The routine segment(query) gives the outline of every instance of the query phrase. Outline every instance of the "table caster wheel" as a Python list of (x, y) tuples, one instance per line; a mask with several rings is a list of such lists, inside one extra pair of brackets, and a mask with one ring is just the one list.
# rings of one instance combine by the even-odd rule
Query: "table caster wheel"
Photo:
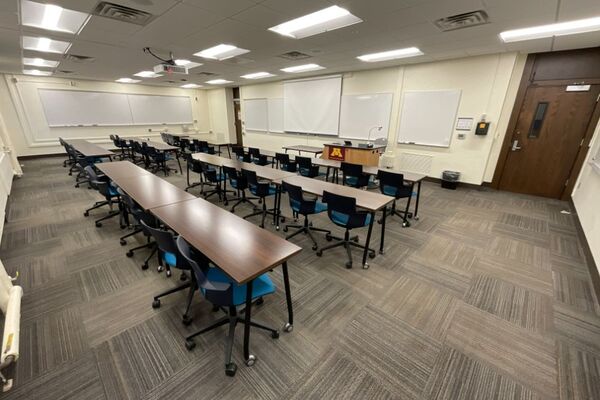
[(85, 212), (82, 214), (86, 217), (89, 216), (89, 212), (85, 211), (87, 212)]
[(250, 367), (254, 365), (256, 361), (256, 357), (253, 355), (249, 355), (249, 356), (245, 363), (246, 363), (247, 366)]
[(278, 339), (280, 335), (278, 331), (274, 331), (271, 333), (271, 337), (274, 339)]
[(164, 269), (164, 267), (160, 265), (157, 267), (157, 272), (161, 273)]
[(312, 248), (313, 251), (315, 251), (319, 248), (318, 247), (317, 245), (313, 245)]
[(280, 226), (276, 226), (275, 230), (276, 228), (276, 231), (279, 231), (280, 230)]
[(102, 223), (100, 222), (96, 222), (95, 225), (97, 227), (102, 227)]
[(363, 269), (369, 269), (369, 265), (370, 264), (367, 263), (363, 264)]
[(172, 275), (172, 274), (171, 270), (166, 270), (166, 275), (167, 277), (171, 277)]
[(415, 220), (419, 220), (419, 216), (414, 216), (413, 220), (414, 219)]
[(320, 257), (322, 256), (323, 252), (320, 250), (319, 249), (316, 253), (317, 256)]
[(190, 351), (194, 349), (196, 345), (194, 341), (192, 340), (186, 340), (185, 346), (188, 351)]
[(237, 365), (234, 363), (227, 363), (225, 367), (225, 372), (227, 376), (231, 377), (235, 376), (237, 369)]
[(159, 299), (155, 299), (152, 304), (152, 308), (156, 309), (160, 307), (161, 303)]
[(133, 252), (131, 251), (127, 251), (126, 254), (127, 257), (129, 258), (133, 257)]
[(148, 263), (144, 263), (141, 268), (143, 269), (141, 270), (147, 270), (149, 268)]
[(121, 246), (125, 246), (127, 243), (124, 239), (120, 239), (120, 244)]
[(409, 227), (411, 226), (410, 222), (406, 221), (407, 222), (403, 222), (402, 225), (404, 227)]
[(192, 322), (193, 321), (192, 317), (188, 316), (189, 315), (184, 315), (182, 318), (182, 322), (185, 326), (189, 326)]
[(285, 332), (289, 332), (288, 333), (293, 331), (293, 325), (289, 323), (286, 323), (283, 329)]

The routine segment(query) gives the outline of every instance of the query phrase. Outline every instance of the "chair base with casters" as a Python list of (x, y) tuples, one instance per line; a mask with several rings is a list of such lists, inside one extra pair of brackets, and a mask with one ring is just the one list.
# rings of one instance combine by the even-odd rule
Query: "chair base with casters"
[(225, 206), (226, 204), (227, 206), (229, 202), (235, 201), (235, 204), (231, 207), (230, 211), (235, 214), (235, 208), (239, 206), (239, 205), (243, 203), (247, 203), (252, 205), (255, 210), (259, 207), (251, 200), (258, 200), (258, 198), (256, 197), (252, 197), (246, 196), (245, 191), (240, 191), (241, 195), (238, 195), (238, 197), (232, 198), (226, 198)]
[[(357, 235), (350, 238), (350, 231), (346, 230), (343, 238), (338, 237), (328, 234), (326, 236), (326, 241), (338, 240), (338, 242), (319, 249), (316, 253), (317, 256), (322, 256), (323, 251), (329, 250), (334, 248), (343, 246), (346, 249), (348, 260), (346, 263), (346, 268), (351, 269), (353, 264), (351, 251), (351, 247), (356, 247), (363, 250), (367, 247), (358, 243), (359, 239)], [(370, 258), (374, 258), (376, 255), (376, 251), (370, 248), (368, 250), (368, 254)], [(368, 263), (363, 264), (363, 269), (368, 269), (369, 267)]]
[[(110, 210), (108, 214), (96, 220), (95, 221), (95, 226), (98, 227), (102, 227), (102, 221), (121, 215), (121, 211), (114, 211)], [(84, 215), (85, 217), (89, 216), (89, 212), (92, 210), (108, 205), (112, 207), (113, 202), (103, 201), (98, 201), (91, 207), (85, 210)], [(122, 225), (121, 226), (124, 228)]]
[[(413, 217), (413, 213), (409, 211), (411, 200), (409, 196), (406, 206), (405, 210), (396, 210), (396, 199), (392, 204), (391, 208), (389, 210), (385, 207), (383, 212), (386, 213), (386, 216), (397, 216), (401, 217), (403, 221), (402, 224), (403, 227), (409, 227), (412, 225), (408, 219)], [(382, 223), (382, 219), (379, 219), (378, 222), (380, 224)]]
[[(261, 222), (259, 226), (264, 229), (264, 224), (265, 220), (268, 215), (274, 216), (278, 213), (275, 207), (269, 209), (266, 204), (266, 200), (262, 198), (262, 208), (258, 207), (253, 208), (255, 211), (253, 213), (243, 216), (243, 220), (254, 216), (261, 215), (262, 215), (262, 217)], [(286, 220), (282, 217), (280, 217), (281, 221), (282, 221)], [(277, 230), (279, 229), (278, 227)]]
[(133, 257), (135, 251), (148, 248), (152, 249), (151, 253), (148, 255), (141, 267), (143, 271), (149, 268), (149, 261), (154, 255), (158, 250), (158, 247), (156, 242), (155, 241), (151, 241), (149, 237), (148, 238), (148, 242), (145, 244), (130, 249), (126, 252), (126, 256), (129, 258)]
[[(219, 319), (207, 327), (186, 337), (185, 347), (190, 351), (194, 349), (196, 345), (194, 337), (204, 334), (224, 325), (228, 325), (228, 334), (226, 338), (225, 349), (225, 371), (226, 375), (232, 377), (236, 374), (237, 366), (231, 359), (236, 327), (238, 323), (245, 324), (245, 319), (239, 315), (244, 313), (244, 310), (238, 310), (237, 306), (232, 305), (227, 307), (215, 307), (212, 309), (220, 309), (226, 312), (226, 316)], [(253, 284), (253, 297), (257, 297), (254, 304), (262, 304), (262, 298), (261, 294), (268, 294), (275, 290), (269, 278), (264, 275), (256, 278)], [(249, 321), (250, 326), (259, 329), (264, 330), (270, 333), (271, 338), (278, 339), (280, 334), (278, 330), (261, 324), (254, 321)], [(211, 268), (209, 275), (211, 280), (216, 280), (225, 282), (230, 280), (221, 271), (216, 268)], [(252, 366), (257, 359), (251, 354), (246, 362), (246, 366)], [(240, 297), (245, 298), (245, 290), (240, 292)], [(242, 304), (246, 303), (242, 300)]]
[(160, 307), (161, 303), (160, 298), (164, 297), (168, 295), (188, 289), (187, 305), (185, 311), (182, 316), (182, 322), (185, 326), (190, 325), (193, 320), (193, 318), (189, 316), (189, 313), (193, 299), (193, 295), (198, 288), (193, 273), (191, 278), (189, 281), (187, 276), (182, 272), (180, 279), (187, 282), (183, 284), (154, 296), (152, 306), (152, 308), (156, 309)]
[(283, 231), (287, 233), (290, 228), (297, 230), (286, 237), (286, 241), (297, 235), (303, 233), (309, 237), (313, 243), (312, 250), (317, 250), (318, 246), (317, 242), (312, 232), (320, 232), (325, 233), (331, 237), (331, 231), (326, 229), (318, 228), (313, 227), (309, 222), (307, 217), (305, 217), (303, 225), (293, 224), (289, 224), (284, 226)]

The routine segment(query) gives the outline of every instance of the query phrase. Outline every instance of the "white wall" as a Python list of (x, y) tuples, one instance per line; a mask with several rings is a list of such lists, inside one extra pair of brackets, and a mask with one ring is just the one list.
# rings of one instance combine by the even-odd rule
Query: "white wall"
[(57, 137), (87, 139), (110, 147), (109, 135), (115, 133), (121, 136), (141, 136), (148, 137), (159, 136), (159, 132), (166, 129), (173, 132), (182, 132), (182, 125), (123, 126), (113, 127), (66, 127), (48, 128), (42, 105), (38, 93), (38, 89), (66, 89), (146, 94), (189, 96), (191, 100), (193, 117), (196, 122), (192, 128), (200, 132), (208, 132), (211, 128), (206, 91), (151, 86), (136, 84), (122, 84), (111, 82), (102, 82), (25, 76), (21, 75), (0, 75), (0, 114), (3, 118), (8, 134), (18, 156), (42, 154), (61, 153), (65, 151), (58, 144)]
[(598, 268), (600, 274), (600, 171), (594, 169), (590, 163), (591, 159), (600, 151), (600, 122), (596, 128), (588, 155), (580, 173), (572, 195), (572, 199), (589, 246), (591, 250), (595, 263)]
[[(442, 171), (446, 169), (461, 171), (461, 181), (476, 184), (491, 181), (524, 66), (526, 56), (513, 53), (504, 53), (437, 62), (409, 65), (377, 70), (344, 73), (342, 94), (394, 93), (394, 97), (388, 138), (390, 145), (387, 149), (395, 156), (406, 153), (430, 156), (432, 161), (429, 176), (440, 177)], [(444, 148), (414, 145), (396, 144), (402, 93), (408, 90), (436, 90), (441, 89), (462, 89), (458, 116), (478, 118), (483, 114), (492, 122), (488, 136), (478, 137), (472, 132), (463, 140), (457, 139), (455, 130), (450, 147)], [(256, 132), (245, 132), (244, 144), (279, 151), (284, 144), (298, 144), (321, 145), (335, 140), (330, 137)], [(283, 83), (277, 82), (241, 87), (241, 98), (283, 98)], [(436, 110), (431, 110), (433, 118)]]
[(228, 88), (219, 88), (206, 91), (210, 124), (210, 136), (207, 137), (208, 140), (220, 141), (236, 143), (233, 103), (233, 96), (232, 89)]

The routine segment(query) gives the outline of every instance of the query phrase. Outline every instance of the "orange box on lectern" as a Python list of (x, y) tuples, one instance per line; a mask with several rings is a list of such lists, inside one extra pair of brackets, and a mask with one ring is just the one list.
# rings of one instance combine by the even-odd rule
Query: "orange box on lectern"
[(345, 148), (341, 147), (329, 146), (328, 157), (328, 159), (340, 161), (344, 161), (345, 159)]

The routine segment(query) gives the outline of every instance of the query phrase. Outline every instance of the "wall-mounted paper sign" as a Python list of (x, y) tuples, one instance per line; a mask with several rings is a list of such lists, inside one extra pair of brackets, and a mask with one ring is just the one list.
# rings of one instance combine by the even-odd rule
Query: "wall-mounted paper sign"
[(591, 87), (591, 85), (569, 85), (566, 87), (566, 91), (569, 92), (582, 92), (589, 91)]
[(466, 131), (470, 131), (472, 129), (474, 118), (471, 118), (459, 117), (457, 121), (456, 128), (456, 130)]

